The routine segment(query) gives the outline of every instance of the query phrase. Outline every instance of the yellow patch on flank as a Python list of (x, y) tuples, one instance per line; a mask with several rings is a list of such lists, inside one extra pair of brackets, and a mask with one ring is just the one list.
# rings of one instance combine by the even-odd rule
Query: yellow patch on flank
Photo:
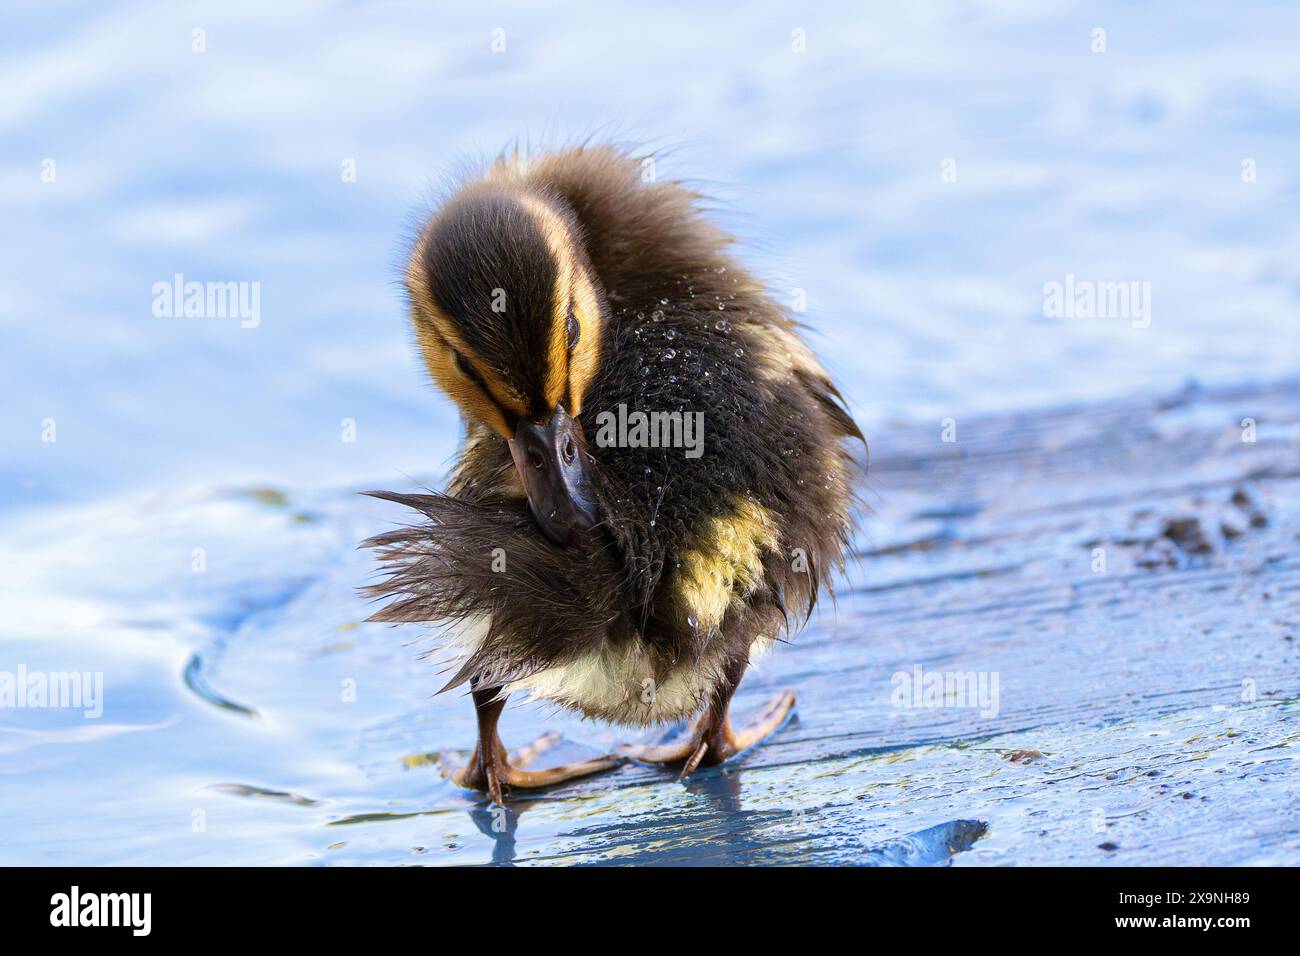
[(701, 629), (718, 627), (731, 603), (741, 601), (758, 587), (763, 577), (762, 552), (779, 550), (779, 538), (774, 517), (769, 511), (750, 498), (737, 498), (732, 515), (712, 518), (697, 547), (684, 553), (675, 580), (675, 588), (680, 598), (696, 615)]

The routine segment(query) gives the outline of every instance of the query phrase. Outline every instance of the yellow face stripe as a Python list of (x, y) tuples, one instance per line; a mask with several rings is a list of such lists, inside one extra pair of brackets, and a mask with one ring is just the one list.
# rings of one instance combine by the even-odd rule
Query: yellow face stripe
[(553, 304), (550, 336), (544, 392), (548, 407), (553, 407), (561, 403), (569, 376), (569, 365), (568, 336), (567, 332), (569, 307), (568, 281), (557, 282), (556, 294)]
[[(455, 326), (440, 313), (434, 313), (432, 324), (445, 343), (459, 355), (460, 360), (468, 364), (492, 400), (504, 408), (517, 415), (524, 415), (527, 411), (527, 402), (523, 395), (501, 379), (498, 375), (482, 362), (474, 351), (459, 334)], [(449, 356), (454, 366), (456, 357)]]
[[(601, 346), (601, 301), (574, 247), (574, 238), (564, 219), (542, 199), (522, 191), (516, 199), (536, 221), (556, 265), (556, 280), (545, 338), (545, 353), (535, 358), (546, 363), (542, 383), (544, 401), (550, 409), (563, 404), (570, 415), (579, 415), (584, 397), (599, 367)], [(405, 283), (412, 301), (412, 320), (423, 359), (437, 385), (460, 406), (462, 413), (470, 419), (482, 421), (503, 437), (514, 437), (507, 418), (528, 415), (531, 401), (477, 357), (452, 320), (436, 306), (423, 266), (426, 238), (421, 236), (408, 264)], [(571, 353), (569, 346), (568, 319), (571, 312), (578, 324), (578, 340)], [(476, 374), (468, 377), (457, 365), (457, 355)]]
[(569, 355), (567, 343), (567, 321), (572, 295), (573, 281), (577, 270), (568, 228), (558, 215), (539, 199), (526, 194), (520, 197), (520, 203), (533, 217), (554, 259), (557, 277), (553, 295), (549, 329), (546, 373), (544, 383), (544, 397), (549, 407), (554, 407), (562, 402), (569, 377)]
[(580, 331), (577, 344), (568, 358), (568, 388), (569, 412), (575, 416), (580, 413), (584, 397), (599, 367), (601, 354), (601, 326), (602, 316), (599, 299), (594, 288), (584, 272), (579, 272), (573, 285), (573, 307)]
[[(406, 271), (406, 286), (412, 302), (412, 319), (420, 351), (433, 380), (458, 406), (467, 418), (483, 422), (505, 438), (512, 438), (514, 433), (502, 412), (503, 408), (522, 416), (526, 406), (523, 398), (486, 370), (456, 331), (454, 325), (435, 305), (421, 265), (423, 243), (421, 239)], [(478, 375), (483, 386), (469, 378), (457, 367), (454, 348)]]

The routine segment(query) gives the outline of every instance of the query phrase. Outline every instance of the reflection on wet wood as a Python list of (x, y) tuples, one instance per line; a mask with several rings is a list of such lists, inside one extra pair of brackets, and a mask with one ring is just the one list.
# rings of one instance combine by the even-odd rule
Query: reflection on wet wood
[[(503, 813), (452, 789), (425, 769), (429, 801), (471, 815), (445, 859), (504, 862), (680, 864), (1193, 863), (1300, 862), (1300, 809), (1294, 785), (1300, 753), (1300, 666), (1294, 645), (1300, 619), (1300, 390), (1295, 382), (1257, 390), (1190, 391), (1161, 402), (1133, 402), (955, 422), (956, 441), (944, 442), (944, 423), (877, 434), (873, 441), (872, 507), (834, 616), (824, 616), (745, 682), (737, 706), (758, 706), (775, 688), (796, 688), (799, 715), (772, 740), (730, 765), (676, 784), (672, 772), (635, 764), (543, 794), (517, 794)], [(618, 735), (530, 708), (513, 723), (516, 735), (558, 725), (573, 739), (600, 750)], [(436, 717), (468, 703), (438, 698), (427, 730), (439, 747), (467, 744), (468, 715), (444, 732)]]
[[(96, 514), (74, 541), (36, 525), (21, 547), (29, 572), (10, 637), (9, 654), (39, 669), (105, 671), (105, 723), (92, 726), (77, 713), (16, 711), (0, 735), (16, 784), (0, 792), (0, 858), (15, 862), (158, 863), (842, 864), (869, 865), (1300, 863), (1300, 700), (1300, 382), (948, 423), (939, 422), (875, 432), (868, 516), (836, 605), (747, 677), (736, 699), (741, 716), (787, 686), (799, 694), (797, 713), (772, 739), (732, 762), (677, 783), (673, 770), (635, 764), (543, 792), (515, 793), (501, 810), (443, 780), (439, 767), (463, 760), (475, 729), (468, 699), (444, 694), (416, 629), (360, 623), (368, 609), (355, 590), (375, 569), (356, 542), (392, 524), (392, 510), (348, 492), (218, 493)], [(509, 706), (501, 723), (506, 745), (517, 748), (547, 729), (564, 735), (546, 757), (560, 763), (610, 750), (624, 734), (537, 706)], [(95, 768), (96, 813), (83, 810), (86, 767)], [(201, 544), (209, 557), (205, 574), (190, 573), (190, 553)], [(132, 575), (102, 574), (127, 561)]]

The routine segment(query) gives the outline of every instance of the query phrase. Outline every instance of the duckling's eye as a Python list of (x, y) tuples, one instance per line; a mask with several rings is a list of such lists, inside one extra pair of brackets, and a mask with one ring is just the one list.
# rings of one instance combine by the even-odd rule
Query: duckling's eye
[(567, 345), (569, 350), (572, 351), (578, 342), (580, 337), (580, 326), (574, 312), (570, 311), (567, 318), (566, 331), (567, 329)]

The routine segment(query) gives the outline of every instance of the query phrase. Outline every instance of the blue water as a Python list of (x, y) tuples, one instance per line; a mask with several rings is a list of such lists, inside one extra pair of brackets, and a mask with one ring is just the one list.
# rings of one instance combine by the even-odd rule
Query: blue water
[[(457, 440), (454, 416), (426, 387), (411, 347), (395, 282), (413, 215), (461, 162), (489, 156), (516, 137), (549, 144), (592, 133), (651, 145), (665, 174), (701, 179), (750, 248), (749, 260), (781, 293), (805, 289), (809, 321), (862, 419), (947, 417), (1183, 383), (1276, 377), (1300, 367), (1298, 242), (1300, 65), (1294, 54), (1300, 11), (1284, 2), (1239, 9), (1180, 4), (1176, 17), (1154, 5), (904, 4), (819, 10), (776, 4), (632, 12), (576, 3), (559, 16), (522, 4), (422, 11), (418, 5), (340, 5), (328, 12), (257, 4), (127, 5), (64, 17), (37, 3), (3, 13), (0, 319), (3, 323), (0, 499), (6, 506), (207, 484), (368, 482), (424, 473), (444, 462)], [(1151, 328), (1119, 320), (1045, 319), (1042, 287), (1071, 273), (1086, 279), (1151, 282)], [(188, 279), (261, 283), (261, 323), (154, 317), (152, 286), (179, 273)], [(340, 442), (342, 419), (356, 420), (357, 442)], [(191, 52), (193, 28), (206, 28), (206, 53)], [(1106, 29), (1106, 53), (1090, 52), (1096, 26)], [(1256, 182), (1241, 182), (1242, 159), (1255, 160)], [(56, 422), (57, 442), (40, 441), (45, 418)], [(505, 52), (491, 53), (493, 29), (505, 29)], [(792, 30), (804, 30), (806, 53), (792, 52)], [(44, 159), (55, 160), (56, 182), (41, 181)], [(955, 160), (956, 182), (944, 182), (944, 160)], [(356, 182), (341, 180), (347, 159), (355, 160)]]
[[(0, 12), (0, 383), (0, 665), (104, 670), (111, 702), (102, 721), (0, 712), (0, 861), (301, 861), (325, 852), (276, 797), (240, 805), (250, 824), (226, 844), (168, 841), (157, 821), (187, 829), (197, 793), (231, 781), (349, 792), (351, 803), (382, 802), (391, 787), (418, 785), (317, 747), (346, 733), (375, 734), (394, 713), (415, 712), (429, 688), (406, 685), (419, 666), (391, 635), (360, 628), (386, 697), (363, 694), (345, 719), (321, 714), (344, 674), (311, 656), (351, 633), (362, 610), (348, 590), (370, 567), (349, 552), (380, 512), (336, 504), (338, 489), (399, 486), (438, 474), (459, 438), (455, 414), (427, 385), (409, 339), (397, 283), (411, 226), (459, 165), (484, 160), (515, 138), (552, 145), (588, 135), (647, 145), (662, 175), (691, 177), (712, 194), (750, 262), (783, 298), (803, 289), (812, 336), (868, 430), (897, 420), (942, 419), (1205, 382), (1269, 381), (1300, 370), (1300, 57), (1300, 8), (1290, 5), (981, 4), (608, 6), (341, 4), (96, 5), (76, 14), (33, 2)], [(1045, 317), (1044, 285), (1067, 278), (1151, 283), (1150, 320)], [(260, 320), (156, 317), (153, 287), (179, 273), (191, 280), (260, 284)], [(259, 719), (220, 714), (182, 678), (193, 665), (200, 689), (218, 687)], [(255, 663), (215, 665), (251, 631), (263, 639)], [(286, 692), (283, 676), (309, 657), (321, 683)], [(290, 489), (285, 507), (240, 494), (250, 488)], [(1105, 29), (1106, 52), (1092, 52), (1094, 28)]]

